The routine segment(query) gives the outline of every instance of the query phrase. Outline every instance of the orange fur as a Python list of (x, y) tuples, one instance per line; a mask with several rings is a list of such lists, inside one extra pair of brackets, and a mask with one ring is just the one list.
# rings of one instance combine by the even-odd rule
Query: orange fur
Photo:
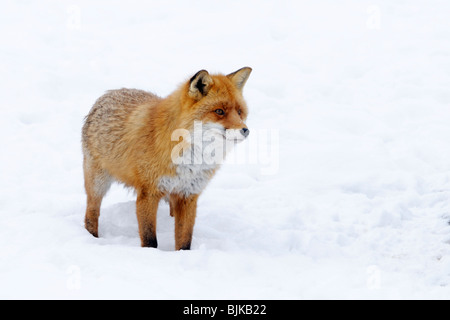
[[(202, 190), (180, 192), (160, 186), (164, 179), (177, 186), (176, 190), (183, 187), (182, 183), (189, 183), (186, 177), (178, 177), (184, 173), (174, 164), (171, 157), (173, 148), (179, 143), (170, 139), (175, 129), (192, 130), (195, 121), (219, 124), (225, 129), (248, 129), (244, 123), (249, 112), (242, 95), (242, 89), (251, 72), (251, 68), (243, 68), (227, 76), (221, 75), (211, 75), (203, 70), (187, 81), (169, 96), (163, 99), (151, 93), (134, 89), (124, 89), (109, 91), (97, 100), (86, 119), (83, 129), (83, 145), (85, 188), (87, 195), (87, 205), (85, 223), (86, 229), (94, 236), (98, 237), (98, 221), (102, 199), (108, 190), (112, 181), (119, 181), (136, 190), (137, 194), (136, 204), (141, 246), (157, 247), (156, 226), (156, 213), (159, 201), (164, 197), (169, 199), (171, 215), (175, 216), (175, 229), (176, 249), (189, 249), (191, 242), (198, 198)], [(205, 169), (199, 167), (198, 171), (201, 178), (213, 176), (217, 167)], [(190, 172), (197, 172), (197, 167), (189, 167)], [(195, 173), (191, 179), (198, 179)], [(221, 115), (219, 109), (225, 113)]]

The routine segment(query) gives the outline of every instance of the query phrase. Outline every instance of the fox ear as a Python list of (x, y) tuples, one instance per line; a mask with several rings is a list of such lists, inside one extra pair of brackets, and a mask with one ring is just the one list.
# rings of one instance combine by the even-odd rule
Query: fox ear
[(232, 82), (239, 90), (242, 90), (249, 77), (252, 70), (250, 67), (246, 67), (239, 69), (239, 70), (228, 75), (227, 76)]
[(206, 70), (202, 70), (198, 72), (190, 79), (189, 92), (189, 96), (193, 98), (194, 99), (199, 100), (204, 96), (206, 96), (213, 83), (213, 81), (211, 77), (207, 71)]

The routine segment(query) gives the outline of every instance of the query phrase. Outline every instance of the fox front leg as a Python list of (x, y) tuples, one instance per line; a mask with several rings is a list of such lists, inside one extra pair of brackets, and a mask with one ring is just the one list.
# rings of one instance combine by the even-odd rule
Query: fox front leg
[(194, 226), (195, 222), (197, 205), (198, 195), (193, 195), (186, 197), (178, 195), (170, 195), (170, 204), (171, 212), (175, 218), (175, 244), (176, 250), (190, 250)]
[(148, 247), (157, 248), (156, 221), (158, 205), (160, 198), (149, 194), (144, 190), (139, 190), (137, 200), (136, 202), (137, 216), (139, 228), (139, 232), (141, 240), (141, 247)]

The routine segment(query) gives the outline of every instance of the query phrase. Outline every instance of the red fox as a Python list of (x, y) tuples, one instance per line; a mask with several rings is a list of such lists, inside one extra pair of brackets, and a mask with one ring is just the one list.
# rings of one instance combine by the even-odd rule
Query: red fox
[(198, 124), (212, 132), (216, 142), (221, 141), (226, 143), (230, 140), (242, 141), (250, 134), (245, 122), (248, 115), (248, 109), (242, 93), (252, 68), (246, 67), (226, 76), (220, 74), (212, 75), (202, 69), (166, 98), (161, 98), (149, 92), (135, 89), (122, 89), (109, 91), (97, 100), (87, 116), (82, 130), (83, 166), (87, 204), (85, 220), (85, 227), (93, 236), (98, 237), (98, 225), (101, 203), (112, 182), (117, 181), (135, 189), (137, 194), (136, 207), (141, 247), (157, 247), (156, 218), (158, 205), (161, 199), (167, 199), (170, 205), (170, 213), (175, 219), (175, 242), (176, 250), (190, 250), (198, 198), (219, 167), (218, 163), (204, 161), (204, 137), (196, 142), (188, 136), (183, 136), (183, 142), (179, 142), (180, 136), (173, 133), (179, 131), (191, 133)]

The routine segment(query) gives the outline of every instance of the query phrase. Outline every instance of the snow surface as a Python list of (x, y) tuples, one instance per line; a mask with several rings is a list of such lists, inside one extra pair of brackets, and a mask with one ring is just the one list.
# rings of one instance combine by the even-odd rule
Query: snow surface
[[(449, 1), (369, 1), (263, 1), (159, 1), (30, 1), (3, 0), (0, 23), (0, 95), (1, 99), (0, 208), (0, 298), (82, 299), (87, 298), (166, 299), (289, 299), (450, 298), (450, 36)], [(99, 239), (93, 238), (83, 227), (85, 204), (80, 136), (83, 119), (96, 99), (107, 90), (124, 87), (147, 89), (164, 97), (200, 69), (228, 73), (248, 65), (254, 69), (244, 91), (250, 110), (250, 138), (239, 146), (200, 198), (192, 251), (174, 252), (174, 225), (166, 203), (160, 205), (158, 217), (158, 249), (140, 249), (133, 193), (115, 184), (103, 202)]]

